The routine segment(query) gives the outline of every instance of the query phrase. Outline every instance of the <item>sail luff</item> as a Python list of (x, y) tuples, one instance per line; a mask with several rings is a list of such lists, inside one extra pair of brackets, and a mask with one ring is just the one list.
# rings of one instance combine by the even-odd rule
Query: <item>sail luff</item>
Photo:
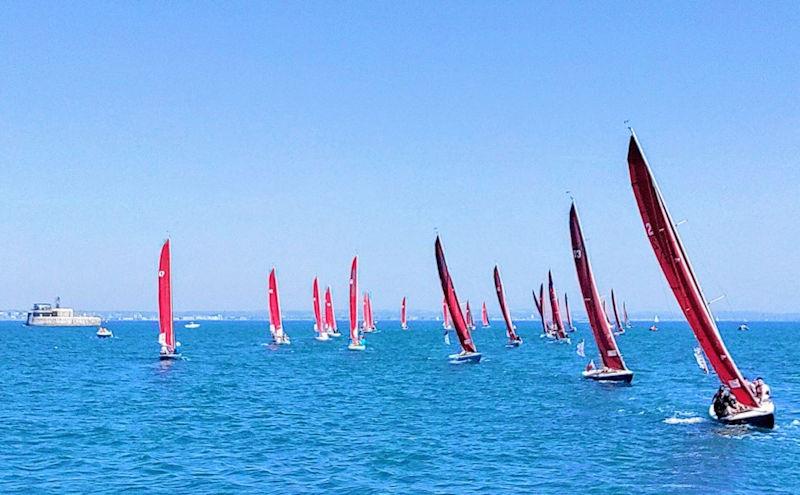
[(674, 223), (636, 136), (633, 131), (629, 143), (628, 160), (631, 183), (646, 234), (667, 281), (679, 305), (703, 350), (723, 385), (728, 387), (740, 403), (750, 407), (759, 406), (754, 395), (745, 382), (744, 378), (725, 346), (692, 267)]

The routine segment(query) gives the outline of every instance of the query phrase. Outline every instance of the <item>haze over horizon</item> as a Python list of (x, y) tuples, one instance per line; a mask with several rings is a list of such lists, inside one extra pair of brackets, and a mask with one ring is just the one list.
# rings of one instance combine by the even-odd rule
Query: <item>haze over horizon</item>
[(394, 309), (407, 294), (410, 310), (437, 311), (442, 298), (432, 247), (438, 230), (460, 300), (485, 301), (497, 315), (491, 268), (499, 263), (511, 309), (531, 311), (531, 293), (552, 269), (559, 293), (569, 292), (575, 314), (583, 315), (569, 240), (568, 215), (571, 194), (577, 202), (595, 275), (604, 296), (613, 288), (632, 310), (672, 314), (679, 311), (646, 239), (628, 178), (626, 119), (635, 127), (675, 221), (688, 220), (679, 229), (707, 298), (727, 295), (713, 310), (797, 314), (800, 303), (798, 236), (800, 157), (800, 5), (790, 2), (761, 5), (714, 3), (553, 4), (375, 3), (321, 4), (139, 4), (6, 4), (0, 20), (0, 114), (2, 228), (0, 308), (25, 308), (60, 295), (65, 306), (88, 309), (156, 310), (156, 260), (165, 235), (172, 239), (175, 310), (261, 310), (266, 307), (266, 275), (275, 264), (285, 310), (311, 310), (311, 279), (333, 287), (337, 312), (343, 317), (350, 259), (360, 255), (360, 288), (372, 292), (376, 309)]

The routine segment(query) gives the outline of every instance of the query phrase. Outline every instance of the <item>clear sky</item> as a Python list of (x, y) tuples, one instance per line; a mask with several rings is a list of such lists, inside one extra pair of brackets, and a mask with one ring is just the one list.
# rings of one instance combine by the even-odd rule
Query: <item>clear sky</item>
[(309, 309), (312, 276), (331, 286), (342, 312), (351, 256), (360, 254), (362, 288), (372, 290), (376, 308), (393, 309), (408, 294), (410, 309), (438, 309), (441, 298), (433, 253), (434, 229), (439, 229), (460, 298), (487, 299), (496, 315), (491, 268), (499, 262), (512, 309), (532, 308), (530, 292), (552, 266), (558, 286), (579, 301), (568, 231), (569, 189), (577, 200), (600, 291), (615, 287), (633, 310), (675, 311), (675, 305), (646, 240), (628, 179), (626, 118), (635, 126), (674, 217), (689, 220), (680, 229), (708, 298), (727, 293), (719, 308), (781, 312), (800, 310), (800, 255), (797, 248), (800, 207), (800, 4), (793, 2), (551, 2), (6, 2), (0, 15), (0, 307), (19, 308), (60, 295), (66, 304), (85, 309), (155, 309), (157, 252), (168, 231), (173, 239), (175, 309), (264, 309), (268, 267), (277, 265), (284, 308)]

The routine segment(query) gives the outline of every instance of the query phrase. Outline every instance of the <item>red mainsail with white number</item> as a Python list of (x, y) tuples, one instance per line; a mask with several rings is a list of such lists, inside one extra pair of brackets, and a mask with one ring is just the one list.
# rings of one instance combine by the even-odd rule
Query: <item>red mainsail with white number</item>
[(437, 267), (447, 309), (452, 317), (453, 325), (458, 336), (461, 347), (465, 352), (477, 352), (470, 333), (460, 307), (453, 283), (449, 273), (439, 237), (437, 236), (435, 243), (435, 254), (437, 263)]
[(482, 320), (482, 326), (485, 327), (489, 327), (490, 325), (487, 308), (486, 305), (485, 300), (482, 304), (481, 316)]
[(607, 368), (618, 370), (627, 370), (610, 326), (607, 321), (595, 282), (594, 277), (586, 250), (579, 219), (574, 203), (570, 210), (570, 230), (573, 253), (579, 283), (584, 300), (588, 317), (603, 364)]
[(168, 238), (163, 245), (160, 254), (158, 276), (158, 293), (159, 315), (159, 336), (158, 340), (161, 345), (166, 347), (170, 353), (174, 353), (175, 349), (175, 340), (172, 303), (171, 276), (171, 262), (170, 241)]
[(270, 319), (270, 329), (274, 338), (280, 338), (283, 334), (283, 330), (281, 312), (279, 300), (278, 289), (276, 274), (276, 270), (274, 267), (270, 270), (268, 285), (269, 283), (268, 292)]
[(637, 139), (636, 135), (632, 131), (627, 157), (632, 187), (643, 222), (646, 234), (667, 281), (705, 354), (715, 370), (722, 384), (728, 387), (740, 403), (750, 407), (758, 407), (757, 401), (745, 382), (743, 376), (725, 346), (676, 229), (651, 170)]
[(407, 301), (405, 296), (404, 296), (401, 303), (401, 313), (400, 311), (401, 327), (406, 329), (407, 325), (407, 306), (406, 308)]

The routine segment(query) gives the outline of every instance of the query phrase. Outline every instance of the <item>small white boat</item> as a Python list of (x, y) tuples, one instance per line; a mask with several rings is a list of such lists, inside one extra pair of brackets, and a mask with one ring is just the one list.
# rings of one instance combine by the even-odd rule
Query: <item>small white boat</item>
[(108, 328), (100, 326), (96, 332), (96, 336), (99, 338), (108, 338), (113, 337), (113, 334)]
[(713, 403), (709, 406), (709, 416), (713, 419), (721, 423), (730, 425), (745, 424), (761, 428), (766, 428), (770, 429), (774, 428), (774, 411), (775, 407), (773, 401), (768, 401), (755, 408), (751, 408), (739, 413), (720, 418), (715, 414)]
[(739, 325), (738, 330), (743, 331), (749, 330), (749, 329), (748, 325), (743, 323), (744, 324)]
[(193, 321), (190, 322), (184, 325), (184, 328), (189, 329), (195, 329), (200, 327), (200, 324), (197, 323)]
[(588, 370), (582, 372), (582, 376), (585, 378), (603, 382), (607, 381), (610, 382), (620, 382), (629, 383), (633, 380), (634, 373), (627, 369), (618, 370), (605, 368), (600, 369)]

